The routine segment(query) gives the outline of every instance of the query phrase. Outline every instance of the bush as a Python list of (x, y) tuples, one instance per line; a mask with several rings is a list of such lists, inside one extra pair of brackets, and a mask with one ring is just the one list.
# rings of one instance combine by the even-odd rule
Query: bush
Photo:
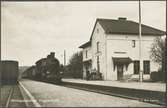
[(154, 72), (151, 72), (150, 78), (154, 81), (161, 81), (162, 79), (162, 75), (160, 71), (156, 72), (157, 71), (152, 71)]

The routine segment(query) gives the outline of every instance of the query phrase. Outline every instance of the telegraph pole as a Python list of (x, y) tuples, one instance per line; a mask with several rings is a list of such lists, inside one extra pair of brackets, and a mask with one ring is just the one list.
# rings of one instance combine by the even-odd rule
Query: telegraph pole
[[(164, 63), (165, 76), (166, 90), (167, 90), (167, 19), (166, 22), (166, 33), (165, 46), (165, 61), (164, 59), (165, 65)], [(165, 103), (167, 107), (167, 92), (165, 94), (166, 99), (165, 97)], [(167, 14), (167, 6), (166, 8), (166, 16)], [(167, 5), (167, 0), (166, 2), (166, 7)]]
[(66, 64), (66, 50), (64, 50), (64, 67)]
[(139, 68), (140, 66), (139, 71), (139, 81), (142, 82), (143, 82), (143, 72), (141, 68), (142, 68), (142, 59), (141, 54), (142, 56), (141, 50), (142, 52), (141, 47), (141, 41), (142, 41), (141, 37), (142, 39), (141, 34), (141, 0), (139, 0), (139, 58), (140, 64)]

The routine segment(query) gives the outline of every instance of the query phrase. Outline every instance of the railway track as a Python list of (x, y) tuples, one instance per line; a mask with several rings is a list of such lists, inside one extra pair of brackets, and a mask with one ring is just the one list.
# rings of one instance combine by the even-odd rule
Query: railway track
[(19, 85), (9, 85), (5, 86), (2, 88), (3, 92), (2, 97), (4, 98), (1, 98), (2, 103), (2, 107), (7, 107), (5, 108), (12, 107), (26, 107), (25, 104), (25, 103), (20, 90), (18, 86)]
[(7, 107), (5, 108), (9, 107), (9, 104), (14, 90), (14, 87), (11, 87), (10, 90), (7, 100), (5, 107)]

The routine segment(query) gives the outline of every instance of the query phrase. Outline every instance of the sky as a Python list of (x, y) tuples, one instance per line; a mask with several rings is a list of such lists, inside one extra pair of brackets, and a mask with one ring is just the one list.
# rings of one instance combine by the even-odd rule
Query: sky
[[(54, 52), (57, 59), (63, 64), (63, 54), (65, 49), (66, 51), (67, 64), (73, 53), (80, 51), (79, 46), (88, 41), (89, 41), (96, 19), (97, 18), (118, 19), (118, 17), (125, 17), (129, 20), (132, 20), (138, 22), (138, 1), (108, 1), (104, 2), (100, 1), (84, 2), (80, 1), (76, 2), (72, 1), (70, 2), (64, 1), (62, 2), (55, 2), (1, 2), (1, 60), (15, 60), (19, 61), (19, 66), (30, 66), (35, 64), (35, 62), (41, 58), (45, 58), (50, 52)], [(141, 1), (141, 7), (142, 23), (161, 30), (166, 31), (166, 5), (165, 1)]]

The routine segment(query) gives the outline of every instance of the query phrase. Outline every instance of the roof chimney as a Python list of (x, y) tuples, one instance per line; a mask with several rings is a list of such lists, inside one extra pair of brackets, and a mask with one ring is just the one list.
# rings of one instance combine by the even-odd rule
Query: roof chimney
[(118, 20), (122, 21), (126, 21), (127, 18), (125, 17), (119, 17)]

